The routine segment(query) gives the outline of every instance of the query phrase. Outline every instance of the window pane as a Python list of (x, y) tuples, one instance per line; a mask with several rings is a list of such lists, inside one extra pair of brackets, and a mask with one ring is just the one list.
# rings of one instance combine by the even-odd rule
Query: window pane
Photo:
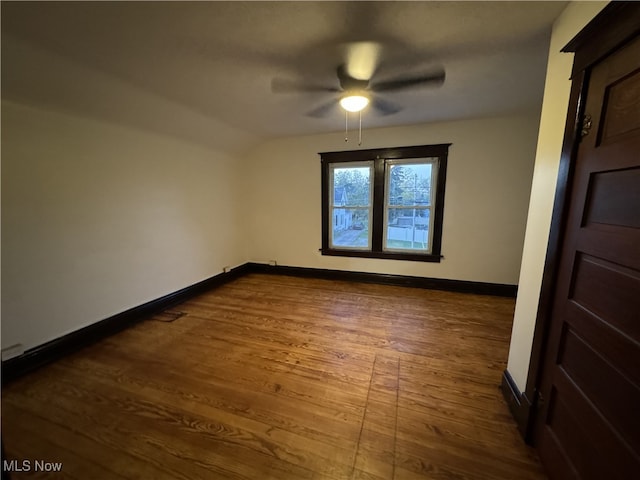
[(333, 189), (334, 194), (333, 201), (334, 206), (370, 206), (370, 183), (371, 169), (368, 165), (363, 167), (334, 168), (333, 181), (334, 182)]
[(388, 208), (387, 225), (385, 243), (385, 249), (421, 251), (425, 252), (428, 251), (430, 210), (423, 208), (415, 208), (411, 209), (401, 208)]
[(370, 212), (368, 208), (351, 209), (347, 208), (332, 208), (332, 247), (369, 248), (369, 222)]
[(423, 205), (430, 205), (431, 189), (432, 163), (427, 163), (421, 164), (417, 163), (415, 164), (394, 164), (390, 166), (389, 183), (389, 194), (388, 201), (390, 206)]

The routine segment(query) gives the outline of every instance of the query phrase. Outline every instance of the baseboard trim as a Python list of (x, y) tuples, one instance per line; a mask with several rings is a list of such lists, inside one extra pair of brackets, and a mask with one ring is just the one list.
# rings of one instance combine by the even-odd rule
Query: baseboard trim
[(449, 291), (461, 293), (467, 293), (515, 298), (517, 293), (517, 285), (501, 284), (435, 278), (373, 273), (299, 267), (272, 265), (257, 263), (248, 263), (249, 272), (265, 273), (335, 280), (341, 280), (380, 284)]
[(466, 281), (347, 271), (285, 266), (274, 266), (257, 263), (245, 263), (228, 272), (219, 274), (182, 289), (110, 317), (28, 350), (20, 355), (2, 362), (2, 385), (6, 385), (17, 378), (129, 327), (156, 314), (249, 273), (264, 273), (303, 277), (363, 282), (488, 295), (510, 297), (516, 297), (517, 286)]
[(2, 385), (5, 385), (23, 375), (125, 329), (160, 312), (175, 306), (198, 295), (236, 279), (246, 274), (249, 268), (247, 263), (224, 273), (219, 274), (177, 291), (125, 311), (65, 335), (28, 350), (18, 356), (2, 362)]
[(533, 406), (531, 401), (527, 398), (526, 394), (520, 392), (508, 370), (504, 370), (501, 385), (501, 390), (508, 405), (510, 411), (518, 426), (518, 429), (525, 442), (531, 444), (531, 423)]

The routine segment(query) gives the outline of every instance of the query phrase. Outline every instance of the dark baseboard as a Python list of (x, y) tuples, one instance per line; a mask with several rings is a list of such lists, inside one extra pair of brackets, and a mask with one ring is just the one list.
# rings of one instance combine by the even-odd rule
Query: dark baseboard
[(517, 423), (519, 432), (527, 443), (531, 444), (531, 424), (533, 405), (526, 395), (520, 392), (509, 372), (505, 370), (502, 377), (501, 389), (504, 397), (509, 407), (511, 413)]
[(257, 263), (248, 263), (249, 272), (279, 274), (293, 276), (362, 282), (438, 290), (515, 298), (517, 293), (517, 285), (501, 284), (433, 278), (361, 272), (286, 266), (275, 266)]
[(441, 290), (457, 292), (510, 297), (515, 297), (518, 286), (453, 280), (346, 271), (283, 266), (273, 266), (256, 263), (247, 263), (233, 269), (229, 272), (217, 275), (167, 295), (115, 315), (28, 350), (21, 355), (2, 362), (2, 386), (25, 374), (127, 328), (158, 313), (173, 307), (194, 297), (249, 273), (264, 273), (316, 278), (353, 281)]
[(173, 307), (200, 294), (231, 281), (247, 273), (249, 268), (247, 263), (225, 273), (219, 274), (182, 289), (110, 317), (28, 350), (21, 355), (2, 362), (2, 386), (25, 374), (87, 346), (127, 328), (158, 313)]

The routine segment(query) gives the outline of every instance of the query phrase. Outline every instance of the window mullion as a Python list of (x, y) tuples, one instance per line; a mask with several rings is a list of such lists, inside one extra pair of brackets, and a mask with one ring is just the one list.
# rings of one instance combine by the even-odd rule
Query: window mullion
[(385, 204), (384, 200), (385, 164), (385, 160), (381, 158), (377, 158), (374, 162), (373, 209), (372, 249), (375, 252), (382, 252), (383, 247), (384, 215)]

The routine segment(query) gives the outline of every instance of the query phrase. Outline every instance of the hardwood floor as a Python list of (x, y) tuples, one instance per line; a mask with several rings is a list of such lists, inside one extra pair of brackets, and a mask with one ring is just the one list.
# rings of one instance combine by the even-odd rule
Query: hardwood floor
[[(175, 308), (186, 315), (162, 314), (12, 383), (2, 391), (2, 436), (8, 460), (30, 460), (30, 472), (12, 473), (12, 478), (133, 479), (366, 479), (370, 480), (449, 479), (546, 479), (534, 450), (524, 445), (498, 388), (507, 357), (514, 303), (511, 299), (398, 287), (268, 275), (250, 274)], [(62, 462), (62, 473), (35, 472), (35, 461)]]

